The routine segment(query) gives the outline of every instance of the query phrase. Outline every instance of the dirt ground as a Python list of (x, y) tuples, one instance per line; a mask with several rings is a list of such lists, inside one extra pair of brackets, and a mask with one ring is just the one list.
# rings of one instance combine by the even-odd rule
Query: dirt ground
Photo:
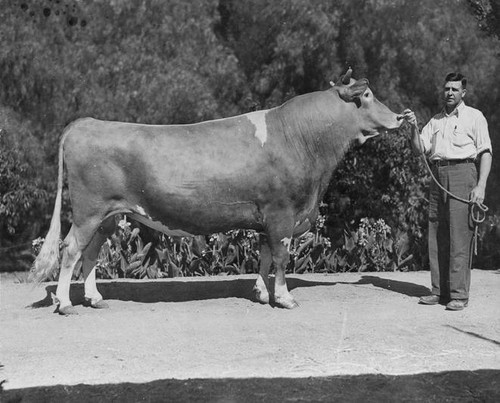
[[(420, 296), (429, 294), (430, 272), (390, 273), (356, 273), (288, 276), (289, 288), (300, 305), (296, 310), (285, 310), (251, 302), (251, 290), (256, 276), (245, 276), (135, 281), (102, 281), (97, 285), (111, 307), (106, 310), (96, 310), (78, 305), (79, 316), (64, 317), (56, 314), (50, 295), (55, 289), (55, 283), (47, 283), (34, 289), (31, 284), (19, 283), (14, 275), (2, 274), (0, 286), (0, 376), (5, 391), (59, 385), (76, 390), (74, 385), (135, 384), (196, 379), (219, 381), (228, 379), (279, 378), (301, 382), (352, 376), (392, 376), (456, 371), (466, 374), (490, 374), (497, 383), (488, 382), (490, 388), (500, 388), (500, 272), (473, 270), (470, 306), (461, 312), (446, 311), (443, 305), (424, 306), (417, 303)], [(83, 284), (74, 283), (72, 287), (72, 301), (82, 304)]]

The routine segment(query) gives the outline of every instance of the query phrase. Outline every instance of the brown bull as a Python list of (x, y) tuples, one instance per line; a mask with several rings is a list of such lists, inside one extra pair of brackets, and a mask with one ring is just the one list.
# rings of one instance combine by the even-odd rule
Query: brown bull
[[(63, 160), (67, 167), (68, 183), (73, 212), (73, 224), (65, 240), (56, 294), (61, 314), (76, 313), (69, 298), (70, 281), (75, 266), (81, 260), (85, 286), (85, 296), (93, 307), (105, 307), (95, 281), (95, 264), (101, 245), (114, 229), (114, 214), (123, 213), (168, 235), (181, 236), (221, 232), (237, 228), (252, 229), (261, 233), (261, 267), (254, 289), (257, 301), (268, 303), (272, 294), (276, 305), (290, 309), (297, 305), (286, 285), (285, 268), (289, 260), (289, 246), (291, 238), (307, 231), (317, 216), (318, 206), (329, 183), (332, 173), (354, 139), (362, 141), (383, 131), (399, 128), (401, 120), (374, 97), (366, 79), (353, 80), (350, 69), (333, 88), (296, 97), (278, 107), (228, 118), (187, 125), (149, 125), (102, 121), (89, 118), (77, 120), (67, 127), (60, 143), (58, 191), (49, 233), (41, 251), (35, 261), (32, 276), (40, 281), (58, 267), (61, 199), (63, 179)], [(269, 289), (268, 275), (271, 264), (275, 265), (276, 273), (274, 291)]]

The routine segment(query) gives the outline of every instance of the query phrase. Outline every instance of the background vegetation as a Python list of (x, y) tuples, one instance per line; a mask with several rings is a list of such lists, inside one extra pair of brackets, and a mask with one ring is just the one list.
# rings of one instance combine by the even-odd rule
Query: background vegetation
[[(499, 103), (499, 1), (493, 0), (254, 0), (247, 2), (232, 0), (141, 0), (126, 2), (117, 0), (53, 1), (0, 0), (0, 266), (2, 270), (28, 268), (31, 262), (31, 240), (46, 234), (55, 194), (58, 139), (64, 127), (75, 118), (90, 116), (102, 119), (158, 124), (191, 123), (276, 106), (296, 95), (325, 88), (351, 65), (357, 78), (368, 77), (376, 96), (395, 111), (413, 108), (422, 124), (440, 109), (439, 96), (444, 75), (456, 69), (469, 77), (467, 103), (482, 110), (489, 121), (495, 156), (499, 145), (500, 115), (495, 113)], [(411, 154), (405, 129), (398, 134), (373, 139), (360, 148), (353, 148), (333, 175), (316, 229), (295, 243), (290, 271), (404, 270), (426, 268), (425, 241), (428, 178), (421, 160)], [(253, 272), (258, 268), (257, 234), (241, 231), (191, 239), (170, 239), (119, 218), (121, 226), (101, 251), (100, 272), (103, 277), (148, 277)], [(496, 214), (500, 205), (500, 171), (495, 157), (486, 203), (490, 207), (489, 226), (482, 227), (481, 258), (475, 263), (483, 268), (494, 265), (498, 241), (493, 237), (498, 221)], [(68, 230), (72, 212), (65, 195), (63, 226)]]

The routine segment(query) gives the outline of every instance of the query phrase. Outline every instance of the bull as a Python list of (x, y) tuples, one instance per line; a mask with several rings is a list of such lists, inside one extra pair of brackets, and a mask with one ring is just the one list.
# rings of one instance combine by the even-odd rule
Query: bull
[[(307, 231), (318, 215), (318, 207), (335, 168), (354, 139), (361, 142), (384, 131), (398, 129), (401, 123), (400, 117), (376, 99), (369, 87), (368, 79), (353, 80), (351, 68), (335, 83), (329, 89), (298, 96), (277, 107), (222, 119), (182, 125), (147, 125), (82, 118), (68, 125), (60, 141), (57, 195), (49, 231), (44, 244), (33, 265), (31, 278), (39, 282), (51, 275), (59, 266), (60, 217), (63, 182), (63, 165), (66, 164), (69, 193), (73, 212), (73, 223), (64, 241), (56, 294), (59, 313), (65, 315), (77, 313), (69, 298), (71, 278), (75, 268), (81, 261), (86, 301), (94, 308), (108, 307), (96, 287), (95, 265), (100, 248), (106, 239), (115, 229), (115, 215), (124, 214), (170, 236), (185, 236), (209, 234), (234, 229), (250, 229), (260, 232), (261, 263), (254, 289), (255, 299), (263, 304), (272, 301), (279, 307), (294, 308), (297, 304), (287, 287), (285, 276), (291, 239)], [(269, 271), (272, 264), (276, 268), (274, 289), (270, 290)]]

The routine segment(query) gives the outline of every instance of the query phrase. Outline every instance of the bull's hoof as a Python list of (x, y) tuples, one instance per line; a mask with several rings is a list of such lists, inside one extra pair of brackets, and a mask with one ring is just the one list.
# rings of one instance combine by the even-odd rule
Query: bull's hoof
[(94, 299), (86, 298), (85, 301), (84, 305), (87, 306), (91, 307), (95, 309), (108, 309), (109, 307), (109, 305), (102, 299)]
[(291, 297), (275, 297), (275, 303), (277, 307), (288, 309), (293, 309), (299, 307), (299, 304)]
[(264, 291), (260, 289), (256, 284), (253, 288), (254, 297), (256, 301), (262, 304), (269, 304), (270, 301), (269, 294), (266, 289), (265, 291)]
[(59, 306), (58, 311), (59, 314), (65, 316), (74, 315), (78, 315), (78, 311), (71, 305), (68, 305), (63, 307)]
[(91, 306), (96, 309), (109, 309), (109, 305), (103, 300), (101, 300), (94, 303), (92, 303)]

